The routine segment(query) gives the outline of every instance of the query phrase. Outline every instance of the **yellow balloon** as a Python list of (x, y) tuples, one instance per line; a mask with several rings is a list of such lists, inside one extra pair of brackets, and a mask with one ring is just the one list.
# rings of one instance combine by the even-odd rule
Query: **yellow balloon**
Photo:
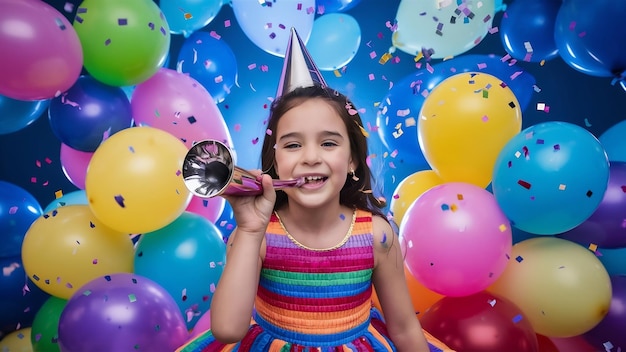
[(504, 272), (488, 290), (507, 298), (517, 305), (525, 314), (531, 323), (536, 333), (547, 336), (563, 338), (581, 335), (596, 326), (606, 315), (611, 304), (612, 290), (609, 274), (596, 256), (589, 250), (573, 242), (555, 237), (538, 237), (519, 242), (513, 246), (510, 262)]
[(157, 230), (169, 224), (184, 212), (191, 199), (191, 194), (184, 184), (181, 170), (187, 149), (182, 141), (165, 131), (146, 126), (125, 129), (113, 135), (102, 143), (94, 153), (88, 167), (85, 184), (85, 189), (89, 205), (97, 218), (108, 226), (121, 232), (134, 233), (144, 233)]
[(491, 182), (493, 169), (499, 152), (509, 140), (521, 131), (522, 124), (519, 104), (512, 90), (499, 79), (489, 74), (468, 72), (455, 75), (444, 80), (435, 87), (423, 103), (418, 124), (418, 138), (423, 154), (431, 167), (446, 182), (465, 182), (485, 188)]
[(394, 220), (397, 224), (401, 223), (406, 211), (413, 202), (422, 194), (426, 191), (435, 186), (442, 184), (443, 182), (434, 170), (423, 170), (414, 173), (408, 176), (399, 183), (394, 192), (390, 205), (390, 209), (393, 214)]
[(33, 347), (31, 341), (31, 327), (19, 329), (8, 334), (0, 340), (0, 351), (5, 352), (33, 352)]
[(128, 233), (116, 231), (108, 227), (95, 217), (87, 205), (68, 205), (48, 212), (36, 219), (26, 233), (22, 245), (22, 258), (25, 272), (37, 286), (46, 292), (58, 298), (67, 299), (84, 284), (98, 277), (119, 272), (133, 273), (134, 247)]

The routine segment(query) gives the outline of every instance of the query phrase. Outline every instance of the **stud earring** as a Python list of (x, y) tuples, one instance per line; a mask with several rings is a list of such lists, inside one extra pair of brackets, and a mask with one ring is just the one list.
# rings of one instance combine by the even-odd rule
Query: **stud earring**
[(355, 182), (359, 180), (359, 177), (357, 177), (353, 168), (351, 168), (349, 174), (351, 177)]

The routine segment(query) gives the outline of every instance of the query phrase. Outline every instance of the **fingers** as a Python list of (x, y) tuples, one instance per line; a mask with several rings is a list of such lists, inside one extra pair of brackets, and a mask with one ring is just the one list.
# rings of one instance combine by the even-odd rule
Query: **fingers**
[(276, 197), (276, 192), (273, 185), (273, 181), (270, 175), (264, 174), (263, 173), (261, 180), (262, 185), (263, 189), (263, 197), (274, 204)]

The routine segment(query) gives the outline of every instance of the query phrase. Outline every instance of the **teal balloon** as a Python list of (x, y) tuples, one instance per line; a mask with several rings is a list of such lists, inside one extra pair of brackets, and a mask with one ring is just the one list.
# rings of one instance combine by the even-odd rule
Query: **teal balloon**
[(189, 212), (185, 212), (170, 224), (158, 230), (142, 235), (136, 245), (134, 264), (134, 273), (153, 280), (161, 286), (173, 297), (186, 320), (187, 328), (192, 329), (202, 314), (209, 310), (215, 288), (222, 274), (226, 258), (226, 247), (219, 229), (212, 223), (201, 215)]
[(54, 200), (47, 205), (43, 211), (43, 213), (47, 213), (57, 208), (62, 206), (73, 205), (88, 205), (88, 201), (85, 190), (79, 190), (67, 193), (60, 197)]
[(626, 139), (623, 137), (626, 136), (626, 119), (612, 126), (600, 135), (599, 139), (607, 154), (609, 161), (626, 162)]
[(25, 101), (13, 99), (5, 96), (0, 95), (0, 135), (16, 132), (28, 126), (38, 119), (46, 110), (48, 108), (50, 100), (49, 99), (43, 100)]
[(175, 34), (181, 34), (186, 37), (209, 24), (218, 14), (223, 4), (222, 0), (160, 0), (160, 8), (167, 20), (170, 29), (170, 33)]
[(339, 13), (329, 13), (319, 17), (314, 21), (311, 35), (306, 45), (309, 52), (319, 70), (330, 71), (340, 68), (346, 65), (353, 59), (357, 52), (361, 42), (361, 30), (359, 24), (355, 18), (347, 14)]
[(554, 235), (573, 229), (590, 217), (600, 204), (607, 189), (609, 176), (609, 164), (606, 154), (599, 141), (587, 130), (574, 124), (563, 122), (546, 122), (529, 127), (511, 139), (501, 150), (495, 163), (492, 184), (493, 193), (502, 210), (514, 226), (528, 233), (543, 235)]

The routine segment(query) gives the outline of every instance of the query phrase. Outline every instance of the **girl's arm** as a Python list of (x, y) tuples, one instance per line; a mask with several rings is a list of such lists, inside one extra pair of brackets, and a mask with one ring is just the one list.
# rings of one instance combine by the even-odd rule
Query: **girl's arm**
[(226, 265), (218, 283), (211, 304), (211, 330), (216, 339), (224, 343), (232, 343), (240, 341), (245, 335), (249, 328), (264, 254), (264, 235), (272, 213), (275, 200), (275, 193), (269, 176), (263, 175), (264, 194), (257, 197), (229, 197), (228, 200), (233, 209), (237, 227), (230, 236), (227, 246), (227, 252)]
[(428, 352), (429, 348), (424, 334), (415, 313), (407, 285), (404, 270), (404, 262), (401, 251), (398, 238), (387, 221), (379, 216), (373, 216), (375, 268), (373, 275), (373, 282), (383, 313), (390, 337), (399, 352)]

